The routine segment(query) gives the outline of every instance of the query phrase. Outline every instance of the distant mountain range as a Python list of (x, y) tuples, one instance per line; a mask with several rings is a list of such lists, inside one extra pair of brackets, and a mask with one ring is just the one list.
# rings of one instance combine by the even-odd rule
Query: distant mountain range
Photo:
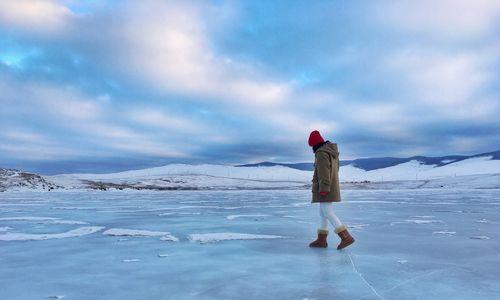
[[(346, 166), (350, 165), (363, 170), (368, 171), (391, 167), (412, 161), (417, 161), (424, 165), (432, 165), (439, 167), (465, 160), (467, 159), (479, 157), (491, 157), (492, 160), (500, 160), (500, 150), (497, 151), (473, 155), (468, 156), (464, 155), (454, 155), (437, 157), (415, 156), (404, 158), (390, 157), (368, 158), (363, 158), (351, 160), (340, 160), (340, 166)], [(309, 163), (305, 162), (301, 163), (286, 163), (264, 162), (259, 162), (261, 163), (236, 165), (236, 167), (263, 167), (282, 166), (305, 171), (313, 171), (313, 163)]]
[[(313, 163), (282, 163), (265, 162), (257, 164), (248, 164), (236, 166), (209, 164), (169, 164), (165, 166), (105, 174), (65, 174), (49, 176), (9, 169), (0, 169), (0, 191), (46, 190), (77, 189), (111, 190), (197, 190), (228, 189), (232, 190), (249, 189), (301, 189), (310, 187), (313, 167)], [(466, 188), (500, 188), (500, 151), (467, 156), (457, 155), (437, 157), (416, 156), (405, 158), (368, 158), (342, 161), (339, 173), (343, 188), (419, 188), (453, 187)]]

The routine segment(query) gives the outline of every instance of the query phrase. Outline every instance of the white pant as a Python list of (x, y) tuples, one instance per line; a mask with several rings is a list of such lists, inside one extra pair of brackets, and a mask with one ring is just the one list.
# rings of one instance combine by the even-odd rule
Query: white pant
[(342, 224), (338, 217), (335, 214), (333, 210), (333, 204), (330, 202), (324, 202), (320, 203), (320, 209), (319, 209), (321, 220), (321, 229), (326, 230), (328, 230), (328, 221), (335, 227), (333, 228), (338, 228), (343, 225)]

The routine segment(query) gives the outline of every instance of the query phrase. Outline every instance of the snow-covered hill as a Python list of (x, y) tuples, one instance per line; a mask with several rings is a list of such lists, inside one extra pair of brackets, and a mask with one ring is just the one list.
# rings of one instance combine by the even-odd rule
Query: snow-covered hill
[[(312, 171), (305, 171), (278, 165), (266, 167), (237, 167), (233, 166), (204, 164), (199, 165), (173, 164), (161, 167), (108, 174), (79, 174), (59, 175), (48, 177), (52, 181), (60, 185), (70, 188), (83, 188), (87, 187), (99, 189), (118, 188), (151, 189), (253, 189), (266, 188), (290, 188), (307, 187), (310, 183), (312, 176)], [(446, 178), (454, 178), (453, 185), (460, 185), (461, 177), (466, 185), (468, 180), (465, 176), (476, 175), (474, 181), (482, 181), (476, 177), (483, 175), (500, 173), (500, 160), (495, 160), (488, 156), (475, 157), (443, 165), (429, 165), (416, 160), (410, 161), (390, 167), (367, 171), (350, 165), (342, 166), (340, 170), (341, 181), (345, 183), (358, 182), (418, 181), (414, 184), (406, 186), (411, 187), (423, 186), (420, 181), (424, 180), (428, 181), (440, 179), (436, 186), (446, 185)], [(496, 185), (494, 180), (500, 180), (500, 177), (490, 177), (486, 186), (499, 186), (500, 182)]]
[(340, 178), (344, 181), (385, 181), (408, 180), (425, 180), (459, 176), (485, 174), (493, 174), (500, 173), (500, 160), (495, 160), (488, 156), (482, 157), (475, 157), (440, 166), (424, 164), (416, 160), (413, 160), (400, 164), (394, 166), (367, 171), (350, 165), (344, 166), (340, 168)]
[(160, 167), (107, 174), (71, 174), (48, 176), (49, 180), (70, 188), (84, 188), (88, 187), (96, 189), (121, 188), (146, 189), (168, 190), (181, 189), (253, 189), (276, 188), (293, 188), (302, 187), (311, 181), (311, 171), (302, 171), (281, 166), (245, 168), (223, 165), (204, 164), (200, 165), (173, 164)]
[[(397, 157), (385, 157), (363, 158), (348, 160), (340, 160), (340, 166), (350, 166), (367, 171), (391, 167), (413, 161), (415, 161), (422, 165), (426, 165), (435, 167), (439, 167), (469, 159), (474, 158), (488, 157), (489, 159), (496, 160), (500, 160), (500, 150), (486, 153), (471, 155), (452, 155), (436, 157), (420, 156), (415, 156), (403, 158)], [(288, 167), (300, 170), (313, 170), (313, 163), (286, 163), (264, 162), (259, 163), (239, 165), (239, 167), (255, 167), (259, 166), (263, 167), (276, 166), (276, 165)]]
[(43, 177), (41, 175), (18, 171), (20, 170), (8, 169), (0, 169), (0, 192), (2, 191), (14, 189), (19, 190), (28, 190), (32, 189), (43, 190), (51, 190), (56, 189), (61, 187), (54, 183), (47, 180)]
[[(312, 176), (312, 171), (297, 169), (280, 165), (244, 167), (237, 166), (206, 164), (197, 165), (179, 164), (172, 164), (160, 167), (106, 174), (67, 174), (51, 176), (43, 176), (12, 170), (4, 170), (0, 174), (0, 190), (45, 189), (52, 189), (60, 187), (67, 189), (96, 189), (100, 190), (117, 189), (161, 190), (198, 189), (268, 189), (309, 188)], [(353, 164), (344, 165), (340, 167), (340, 178), (344, 188), (394, 188), (398, 187), (412, 188), (460, 186), (466, 187), (489, 188), (500, 188), (500, 161), (491, 156), (476, 156), (453, 162), (431, 164), (417, 160), (412, 160), (388, 167), (369, 170), (360, 169)]]

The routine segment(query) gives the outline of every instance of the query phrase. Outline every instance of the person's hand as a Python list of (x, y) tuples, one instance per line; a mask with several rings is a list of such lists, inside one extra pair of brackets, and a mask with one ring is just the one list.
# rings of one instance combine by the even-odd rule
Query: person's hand
[(321, 191), (319, 194), (322, 196), (325, 196), (329, 193), (326, 191)]

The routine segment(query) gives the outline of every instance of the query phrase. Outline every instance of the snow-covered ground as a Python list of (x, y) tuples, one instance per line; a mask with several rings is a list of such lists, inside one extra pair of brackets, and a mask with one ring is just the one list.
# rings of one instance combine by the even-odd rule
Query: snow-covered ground
[(434, 165), (426, 165), (414, 160), (390, 167), (367, 171), (348, 165), (340, 168), (339, 175), (342, 181), (362, 181), (366, 180), (375, 182), (380, 181), (420, 180), (439, 179), (439, 178), (485, 174), (496, 174), (500, 173), (500, 160), (493, 160), (488, 156), (480, 157), (471, 158), (457, 162), (438, 167)]
[[(312, 177), (312, 171), (304, 171), (281, 166), (263, 167), (239, 167), (207, 164), (199, 165), (174, 164), (161, 167), (108, 174), (75, 174), (48, 176), (48, 180), (58, 185), (70, 188), (118, 189), (116, 188), (153, 189), (253, 189), (278, 188), (276, 189), (307, 187)], [(434, 165), (426, 165), (414, 160), (390, 167), (368, 171), (349, 165), (340, 168), (340, 178), (342, 182), (355, 182), (368, 181), (373, 182), (438, 180), (441, 184), (434, 184), (437, 186), (450, 180), (457, 184), (461, 181), (467, 185), (469, 178), (463, 176), (472, 176), (487, 175), (490, 185), (482, 183), (481, 187), (500, 187), (500, 181), (498, 177), (492, 179), (491, 174), (500, 174), (500, 160), (493, 160), (490, 156), (472, 158), (438, 167)], [(426, 187), (433, 184), (423, 184), (426, 182), (418, 182), (416, 186)]]
[[(265, 181), (286, 181), (309, 182), (312, 175), (312, 171), (303, 171), (282, 166), (262, 167), (238, 167), (223, 165), (201, 164), (202, 165), (172, 164), (161, 167), (107, 174), (78, 174), (58, 175), (47, 177), (52, 180), (63, 185), (76, 184), (82, 180), (96, 180), (114, 182), (123, 182), (135, 180), (143, 180), (182, 175), (204, 175), (213, 177), (213, 184), (220, 182), (219, 178), (260, 180)], [(373, 181), (430, 179), (468, 175), (500, 173), (500, 160), (492, 160), (490, 156), (472, 158), (438, 167), (434, 165), (426, 165), (414, 160), (390, 167), (367, 171), (349, 165), (340, 167), (340, 177), (342, 181), (362, 181), (366, 180)]]
[(297, 188), (311, 181), (312, 172), (298, 170), (282, 166), (245, 168), (223, 165), (204, 164), (200, 165), (172, 164), (161, 167), (107, 174), (73, 174), (49, 176), (49, 180), (70, 188), (83, 188), (88, 187), (90, 181), (95, 187), (97, 183), (111, 183), (106, 186), (113, 188), (113, 184), (128, 188), (152, 187), (165, 188), (213, 189), (280, 188)]
[[(0, 169), (0, 191), (8, 191), (70, 189), (119, 190), (127, 189), (142, 190), (172, 190), (187, 189), (191, 190), (266, 189), (286, 189), (309, 188), (312, 176), (312, 171), (305, 171), (283, 166), (257, 167), (238, 167), (226, 165), (203, 164), (199, 165), (177, 164), (173, 164), (160, 167), (106, 174), (68, 174), (49, 176), (42, 176), (14, 170)], [(340, 179), (345, 188), (377, 188), (394, 186), (393, 182), (397, 182), (396, 188), (401, 186), (417, 188), (440, 187), (452, 187), (500, 188), (500, 161), (490, 156), (482, 156), (471, 158), (441, 166), (435, 165), (427, 165), (417, 160), (413, 160), (386, 168), (381, 168), (368, 171), (356, 167), (351, 164), (340, 167)], [(357, 183), (366, 181), (370, 184), (353, 185), (353, 182)], [(470, 183), (471, 178), (475, 183)]]
[(342, 251), (334, 250), (338, 239), (333, 235), (329, 237), (329, 249), (311, 249), (306, 246), (314, 238), (318, 223), (318, 207), (309, 203), (310, 192), (305, 190), (189, 191), (127, 191), (5, 192), (0, 194), (0, 299), (12, 300), (41, 299), (243, 299), (500, 299), (500, 189), (438, 189), (343, 190), (343, 202), (334, 205), (340, 218), (347, 224), (357, 241), (353, 246)]

